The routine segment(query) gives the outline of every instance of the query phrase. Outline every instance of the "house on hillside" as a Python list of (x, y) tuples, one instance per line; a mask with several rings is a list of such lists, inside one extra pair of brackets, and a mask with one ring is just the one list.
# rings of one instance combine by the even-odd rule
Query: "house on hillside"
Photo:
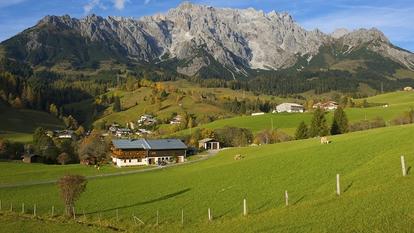
[(406, 91), (413, 91), (413, 87), (407, 86), (406, 88), (405, 86), (403, 90)]
[(143, 165), (155, 165), (165, 163), (181, 163), (185, 161), (186, 155), (187, 147), (180, 139), (158, 139), (154, 140), (150, 139), (116, 139), (118, 140), (112, 140), (111, 152), (112, 150), (112, 162), (119, 167)]
[(206, 138), (198, 141), (199, 145), (199, 148), (203, 148), (207, 150), (216, 150), (220, 149), (220, 142), (214, 139), (210, 138)]
[(338, 107), (339, 106), (337, 102), (333, 101), (328, 101), (326, 102), (319, 102), (313, 105), (313, 109), (321, 108), (322, 109), (326, 111), (329, 111), (336, 110)]
[(115, 123), (111, 125), (108, 130), (113, 134), (117, 133), (116, 132), (120, 127), (120, 125)]
[(180, 115), (178, 115), (174, 117), (170, 122), (170, 124), (181, 124), (181, 123), (183, 119), (184, 118)]
[(115, 133), (115, 136), (120, 137), (127, 137), (131, 135), (132, 133), (131, 129), (127, 128), (118, 128)]
[(154, 116), (147, 114), (143, 114), (145, 115), (142, 115), (138, 121), (137, 121), (139, 126), (143, 126), (143, 125), (147, 126), (156, 124), (157, 123), (157, 119), (153, 117)]
[(304, 111), (304, 106), (300, 105), (301, 104), (291, 103), (284, 103), (277, 105), (275, 111), (274, 109), (273, 113), (280, 113), (284, 112), (293, 113), (303, 113)]

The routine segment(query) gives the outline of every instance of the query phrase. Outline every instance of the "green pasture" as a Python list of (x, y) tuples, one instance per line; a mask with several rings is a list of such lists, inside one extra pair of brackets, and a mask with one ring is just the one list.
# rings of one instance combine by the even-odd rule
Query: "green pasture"
[[(262, 146), (228, 149), (207, 160), (182, 166), (131, 175), (103, 178), (90, 180), (86, 191), (77, 204), (78, 218), (84, 218), (91, 222), (97, 222), (100, 217), (107, 222), (125, 230), (147, 232), (401, 232), (412, 232), (414, 225), (413, 179), (411, 168), (414, 164), (414, 147), (413, 143), (414, 125), (404, 125), (377, 129), (330, 137), (331, 144), (321, 145), (318, 139), (312, 139)], [(55, 184), (0, 189), (0, 198), (5, 209), (12, 203), (17, 206), (24, 202), (28, 207), (27, 211), (31, 212), (33, 204), (37, 205), (39, 215), (48, 215), (53, 204), (61, 214), (63, 208)], [(405, 156), (409, 173), (407, 177), (402, 177), (400, 162), (400, 155)], [(341, 174), (341, 197), (335, 194), (335, 174)], [(245, 197), (247, 201), (248, 216), (242, 216), (242, 204)], [(212, 223), (207, 220), (207, 208), (212, 209), (213, 219)], [(289, 206), (285, 206), (284, 193), (286, 189), (289, 194)], [(157, 209), (159, 213), (160, 226), (155, 226)], [(135, 223), (132, 216), (137, 217), (146, 224)], [(2, 174), (2, 183), (11, 178)], [(241, 160), (234, 160), (236, 154), (243, 156)], [(11, 232), (19, 227), (9, 224)], [(181, 222), (182, 211), (184, 212), (184, 226)], [(117, 209), (120, 220), (116, 221)]]

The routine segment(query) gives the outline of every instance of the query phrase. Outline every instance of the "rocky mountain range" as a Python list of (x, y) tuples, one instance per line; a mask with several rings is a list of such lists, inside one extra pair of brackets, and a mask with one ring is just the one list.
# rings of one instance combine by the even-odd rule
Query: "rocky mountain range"
[(98, 66), (101, 61), (110, 60), (125, 64), (138, 63), (163, 65), (179, 73), (190, 76), (199, 75), (202, 71), (215, 70), (214, 75), (229, 79), (251, 75), (254, 70), (277, 70), (293, 68), (299, 70), (309, 67), (320, 69), (334, 66), (343, 68), (346, 64), (358, 61), (358, 67), (369, 67), (363, 62), (391, 63), (395, 69), (414, 70), (414, 54), (391, 44), (381, 31), (374, 28), (351, 31), (340, 29), (331, 34), (325, 34), (318, 30), (308, 31), (296, 23), (289, 14), (273, 12), (267, 13), (253, 9), (232, 9), (182, 3), (180, 6), (165, 13), (138, 19), (118, 17), (103, 18), (94, 14), (78, 20), (69, 16), (46, 16), (36, 25), (1, 43), (0, 45), (8, 57), (29, 63), (34, 66), (54, 66), (58, 64), (68, 64), (73, 67)]

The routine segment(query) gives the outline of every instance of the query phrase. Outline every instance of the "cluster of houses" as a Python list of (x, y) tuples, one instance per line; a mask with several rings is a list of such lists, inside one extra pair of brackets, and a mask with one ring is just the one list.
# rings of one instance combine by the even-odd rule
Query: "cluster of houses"
[[(283, 103), (278, 105), (277, 105), (275, 110), (273, 110), (273, 113), (281, 113), (285, 112), (290, 113), (301, 113), (305, 112), (305, 110), (304, 106), (296, 103)], [(324, 102), (320, 102), (316, 103), (311, 107), (314, 109), (320, 108), (326, 111), (331, 111), (336, 110), (339, 106), (337, 102), (333, 101), (328, 101)]]
[(338, 104), (337, 102), (333, 101), (329, 101), (325, 102), (320, 102), (313, 105), (313, 109), (317, 109), (318, 108), (322, 109), (326, 111), (332, 111), (337, 109), (339, 105)]

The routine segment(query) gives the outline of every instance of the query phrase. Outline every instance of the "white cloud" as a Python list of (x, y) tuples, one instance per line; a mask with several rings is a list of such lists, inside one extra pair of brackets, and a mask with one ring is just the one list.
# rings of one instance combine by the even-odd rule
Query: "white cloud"
[(103, 10), (105, 10), (108, 8), (100, 1), (102, 0), (90, 0), (88, 3), (83, 6), (84, 11), (85, 15), (90, 13), (94, 8), (98, 7)]
[(26, 0), (0, 0), (0, 8), (6, 7), (8, 6), (15, 5), (21, 3), (25, 1), (28, 1)]
[(128, 0), (112, 0), (114, 7), (119, 10), (123, 10), (125, 8), (125, 4), (130, 1)]

